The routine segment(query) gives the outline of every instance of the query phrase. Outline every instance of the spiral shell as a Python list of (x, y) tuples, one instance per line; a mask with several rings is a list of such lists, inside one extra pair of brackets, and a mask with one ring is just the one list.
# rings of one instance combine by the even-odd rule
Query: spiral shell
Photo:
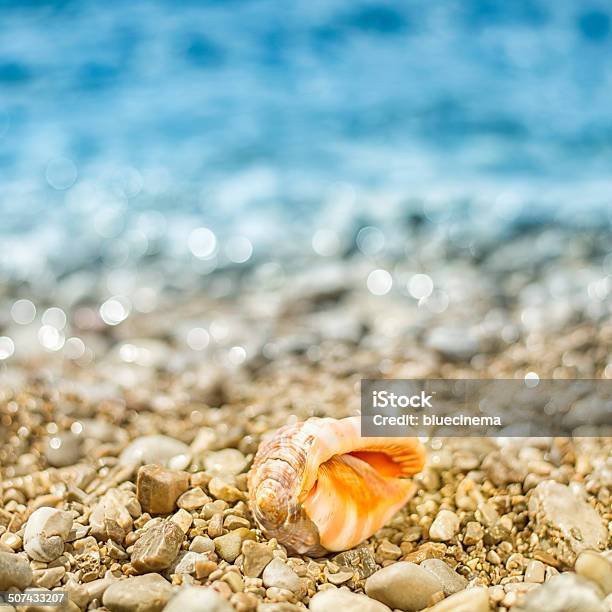
[(315, 556), (330, 551), (346, 550), (368, 538), (387, 522), (414, 494), (416, 487), (407, 477), (419, 472), (424, 465), (425, 450), (416, 438), (375, 438), (361, 437), (359, 416), (338, 420), (330, 418), (314, 419), (279, 429), (271, 439), (260, 446), (249, 474), (249, 504), (255, 520), (267, 537), (274, 537), (293, 552)]

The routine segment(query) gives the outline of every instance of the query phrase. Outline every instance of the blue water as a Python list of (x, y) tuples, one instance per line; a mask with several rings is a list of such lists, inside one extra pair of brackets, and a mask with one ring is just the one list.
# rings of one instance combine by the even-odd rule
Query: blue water
[(106, 241), (144, 231), (171, 232), (169, 243), (201, 224), (221, 233), (248, 235), (252, 241), (279, 240), (329, 224), (347, 226), (369, 217), (379, 220), (421, 206), (422, 198), (434, 197), (440, 208), (459, 197), (481, 202), (476, 209), (487, 211), (508, 205), (543, 217), (558, 213), (606, 212), (612, 196), (612, 5), (602, 0), (423, 0), (407, 2), (303, 0), (288, 3), (257, 0), (95, 2), (91, 0), (55, 2), (0, 0), (0, 268), (13, 273), (94, 253)]

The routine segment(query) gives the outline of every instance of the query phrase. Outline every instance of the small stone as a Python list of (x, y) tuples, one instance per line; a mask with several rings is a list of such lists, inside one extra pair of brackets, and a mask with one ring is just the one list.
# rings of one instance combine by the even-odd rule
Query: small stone
[(171, 584), (158, 574), (154, 573), (116, 581), (105, 589), (102, 599), (102, 604), (112, 612), (161, 612), (164, 608), (174, 592)]
[(258, 578), (266, 566), (273, 559), (273, 550), (267, 543), (258, 543), (251, 540), (247, 540), (242, 543), (243, 565), (243, 572), (247, 577)]
[(218, 537), (223, 535), (223, 514), (219, 513), (212, 516), (209, 521), (208, 525), (207, 530), (209, 536), (214, 539)]
[(120, 489), (110, 489), (100, 500), (94, 507), (90, 516), (89, 521), (91, 527), (90, 534), (99, 540), (105, 541), (109, 539), (121, 544), (127, 534), (131, 531), (133, 524), (132, 516), (126, 507), (131, 500), (135, 500), (133, 493)]
[(595, 509), (584, 500), (572, 492), (568, 486), (549, 480), (541, 483), (534, 489), (529, 504), (529, 509), (538, 525), (545, 528), (549, 527), (560, 532), (568, 546), (576, 553), (589, 549), (599, 550), (605, 547), (608, 535), (601, 518)]
[(545, 579), (545, 565), (541, 561), (537, 560), (530, 560), (527, 564), (524, 577), (525, 582), (536, 583), (543, 583)]
[(407, 612), (415, 612), (430, 605), (432, 596), (443, 590), (441, 582), (431, 573), (413, 563), (401, 561), (379, 570), (367, 579), (365, 585), (365, 591), (368, 596), (381, 602), (393, 609), (398, 608)]
[(242, 578), (239, 573), (231, 571), (227, 573), (223, 576), (222, 580), (228, 584), (234, 593), (240, 592), (244, 590), (244, 582)]
[(487, 527), (491, 527), (495, 525), (499, 519), (499, 515), (494, 507), (488, 503), (482, 503), (478, 504), (477, 512), (476, 513), (476, 517), (481, 524)]
[(254, 533), (245, 528), (240, 528), (214, 539), (215, 549), (221, 558), (230, 563), (232, 563), (237, 558), (241, 551), (242, 543), (247, 539), (254, 539), (255, 537)]
[(195, 564), (196, 577), (200, 580), (208, 577), (211, 573), (217, 569), (217, 565), (214, 561), (208, 560), (198, 560)]
[(502, 565), (501, 564), (501, 559), (498, 553), (494, 550), (489, 550), (486, 556), (486, 560), (490, 563), (496, 566)]
[(73, 465), (79, 462), (82, 456), (82, 452), (81, 448), (82, 442), (81, 438), (69, 432), (59, 432), (52, 437), (46, 440), (44, 451), (45, 456), (50, 466), (57, 467), (63, 467)]
[(209, 454), (204, 461), (204, 470), (214, 476), (218, 476), (237, 475), (245, 470), (247, 463), (246, 459), (242, 453), (236, 449), (228, 448)]
[(483, 539), (484, 531), (482, 527), (479, 523), (474, 521), (471, 521), (467, 523), (464, 535), (463, 542), (465, 545), (470, 546), (478, 543)]
[(476, 587), (463, 590), (451, 596), (428, 609), (428, 612), (490, 612), (488, 590), (483, 587)]
[(166, 577), (173, 574), (195, 574), (195, 568), (198, 561), (210, 560), (208, 554), (197, 553), (190, 551), (181, 551), (173, 562), (164, 573)]
[(183, 509), (180, 509), (169, 519), (174, 523), (181, 529), (184, 534), (188, 534), (187, 533), (193, 522), (193, 517), (190, 513)]
[(333, 557), (333, 560), (338, 566), (350, 568), (357, 571), (359, 579), (363, 579), (367, 578), (377, 571), (378, 567), (370, 549), (365, 546), (359, 546), (359, 547), (345, 551)]
[(381, 560), (396, 560), (402, 555), (400, 547), (392, 543), (387, 540), (383, 540), (379, 546), (377, 550), (377, 554)]
[(336, 573), (331, 573), (326, 571), (326, 574), (328, 582), (335, 585), (340, 585), (354, 578), (354, 573), (351, 571), (340, 571)]
[(448, 510), (441, 510), (437, 515), (432, 524), (429, 531), (430, 538), (435, 541), (449, 541), (458, 533), (460, 522), (456, 514)]
[(208, 488), (211, 495), (216, 498), (231, 503), (243, 500), (245, 495), (240, 490), (217, 477), (213, 477), (208, 484)]
[(353, 593), (347, 590), (334, 588), (318, 592), (312, 597), (309, 603), (309, 610), (312, 612), (323, 612), (340, 611), (344, 610), (352, 612), (390, 612), (390, 609), (385, 605), (364, 595)]
[(301, 591), (301, 584), (299, 576), (287, 565), (280, 558), (274, 558), (265, 568), (262, 576), (265, 587), (275, 587), (288, 590), (294, 593)]
[(448, 596), (465, 589), (468, 583), (466, 579), (451, 568), (443, 561), (438, 559), (427, 559), (421, 563), (420, 567), (432, 573), (442, 583), (444, 594)]
[(195, 487), (183, 493), (178, 499), (177, 502), (178, 507), (188, 511), (192, 511), (202, 507), (212, 499), (205, 494), (201, 487)]
[(164, 612), (233, 612), (232, 606), (218, 593), (214, 589), (210, 588), (194, 586), (181, 588), (173, 598), (172, 598), (164, 609)]
[(0, 538), (0, 544), (3, 544), (7, 546), (11, 549), (15, 551), (21, 549), (23, 543), (20, 537), (14, 533), (10, 532), (4, 532)]
[(256, 608), (257, 612), (303, 612), (305, 608), (297, 605), (286, 602), (282, 602), (278, 603), (259, 603)]
[(64, 552), (64, 544), (69, 535), (73, 521), (72, 514), (55, 508), (47, 507), (41, 507), (32, 513), (27, 522), (24, 534), (24, 549), (30, 558), (39, 561), (49, 562), (54, 560)]
[(226, 529), (230, 530), (234, 530), (238, 528), (243, 527), (250, 528), (250, 523), (247, 519), (234, 515), (230, 514), (225, 517), (223, 525)]
[(590, 580), (598, 585), (606, 596), (612, 593), (612, 562), (602, 555), (591, 551), (584, 551), (579, 556), (575, 564), (575, 571), (580, 575)]
[(32, 582), (33, 578), (33, 574), (27, 559), (25, 555), (13, 553), (0, 552), (0, 590), (7, 590), (12, 587), (22, 590), (29, 586)]
[(214, 552), (215, 548), (214, 543), (212, 539), (208, 537), (198, 535), (194, 538), (189, 547), (189, 550), (195, 552), (199, 553)]
[(33, 585), (37, 587), (50, 589), (58, 585), (66, 573), (66, 569), (62, 566), (56, 567), (38, 570), (33, 570)]
[(140, 573), (163, 570), (171, 565), (178, 553), (185, 535), (180, 527), (170, 520), (166, 520), (147, 529), (134, 545), (131, 562), (135, 570)]
[(124, 465), (134, 465), (157, 464), (176, 469), (182, 469), (186, 468), (190, 461), (190, 450), (187, 445), (179, 441), (164, 435), (152, 435), (136, 438), (124, 449), (119, 458), (119, 462)]
[(143, 511), (153, 514), (169, 514), (175, 509), (177, 500), (189, 487), (190, 478), (188, 473), (176, 470), (170, 470), (154, 464), (143, 465), (138, 471), (137, 480), (137, 497)]
[(568, 612), (608, 612), (604, 603), (600, 597), (597, 587), (591, 582), (573, 573), (563, 573), (553, 577), (540, 587), (534, 589), (527, 594), (520, 608), (520, 612)]

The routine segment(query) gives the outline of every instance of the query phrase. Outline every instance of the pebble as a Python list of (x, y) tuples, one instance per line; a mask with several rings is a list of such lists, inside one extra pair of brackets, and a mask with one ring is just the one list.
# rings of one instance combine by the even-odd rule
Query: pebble
[(367, 578), (377, 571), (378, 567), (372, 553), (368, 547), (363, 546), (358, 547), (345, 551), (333, 557), (333, 561), (338, 565), (356, 570), (359, 578), (363, 579)]
[(164, 435), (152, 435), (148, 436), (143, 436), (135, 439), (124, 449), (119, 458), (119, 462), (124, 465), (136, 464), (135, 465), (153, 464), (153, 463), (176, 469), (185, 469), (190, 462), (190, 450), (188, 446), (180, 441)]
[(313, 596), (309, 603), (309, 610), (312, 612), (326, 612), (344, 610), (352, 612), (390, 612), (389, 607), (365, 595), (353, 593), (345, 589), (328, 589), (319, 592)]
[(239, 501), (244, 499), (244, 495), (240, 490), (217, 477), (213, 477), (208, 484), (208, 488), (211, 495), (217, 499), (231, 503)]
[(483, 539), (484, 531), (482, 527), (478, 522), (474, 521), (467, 522), (466, 528), (464, 534), (463, 543), (468, 546), (476, 544)]
[(0, 551), (0, 590), (7, 590), (12, 587), (22, 590), (29, 586), (32, 582), (33, 578), (33, 574), (27, 559), (24, 554), (9, 553)]
[(285, 602), (281, 602), (279, 603), (259, 603), (256, 608), (257, 612), (302, 612), (306, 609), (304, 607), (289, 603)]
[(208, 526), (207, 528), (208, 534), (211, 538), (215, 539), (223, 535), (223, 516), (220, 512), (212, 516), (209, 520)]
[(367, 579), (365, 585), (365, 591), (368, 596), (381, 602), (393, 609), (397, 608), (407, 612), (414, 612), (430, 605), (432, 596), (444, 590), (441, 582), (431, 573), (413, 563), (401, 561), (379, 570)]
[(169, 519), (179, 527), (184, 534), (188, 534), (187, 533), (193, 522), (193, 517), (190, 513), (183, 509), (180, 509)]
[(204, 536), (197, 535), (192, 541), (189, 547), (189, 550), (197, 553), (214, 552), (215, 548), (214, 542), (211, 538)]
[(420, 564), (421, 567), (434, 575), (441, 582), (445, 595), (451, 595), (466, 588), (468, 581), (450, 567), (444, 561), (437, 559), (427, 559)]
[(116, 581), (105, 589), (102, 599), (102, 604), (112, 612), (161, 612), (172, 596), (174, 591), (170, 583), (157, 573)]
[(301, 584), (299, 576), (287, 565), (281, 559), (275, 558), (264, 568), (262, 577), (265, 587), (275, 587), (288, 590), (294, 593), (301, 591)]
[(242, 543), (243, 565), (243, 573), (249, 577), (258, 578), (264, 569), (272, 559), (273, 555), (273, 551), (271, 546), (265, 543), (258, 543), (251, 540), (247, 540)]
[(79, 462), (82, 456), (82, 450), (81, 448), (82, 442), (81, 438), (69, 432), (60, 432), (46, 440), (44, 451), (45, 456), (50, 466), (57, 467), (65, 467)]
[(169, 567), (176, 558), (184, 538), (184, 533), (178, 525), (170, 520), (166, 520), (147, 529), (134, 545), (131, 562), (135, 570), (140, 573), (163, 570)]
[(191, 512), (202, 507), (208, 502), (212, 501), (210, 497), (204, 493), (201, 487), (196, 487), (186, 491), (178, 498), (177, 503), (178, 507)]
[(195, 574), (197, 562), (209, 560), (209, 556), (204, 553), (198, 553), (191, 551), (181, 551), (165, 572), (166, 576), (174, 574)]
[(246, 528), (240, 528), (218, 537), (214, 538), (215, 549), (218, 555), (227, 562), (232, 563), (238, 556), (240, 554), (243, 541), (256, 538), (253, 532)]
[(586, 549), (603, 549), (607, 540), (608, 534), (601, 518), (595, 509), (583, 499), (574, 494), (568, 486), (549, 480), (538, 484), (532, 494), (529, 504), (529, 510), (535, 515), (534, 520), (543, 527), (550, 526), (556, 530), (560, 531), (564, 539), (574, 552), (578, 553)]
[(448, 510), (441, 510), (437, 515), (432, 524), (429, 531), (430, 538), (435, 541), (450, 541), (459, 531), (460, 521), (456, 514)]
[(543, 583), (545, 579), (545, 575), (546, 567), (541, 561), (537, 560), (530, 560), (527, 564), (524, 577), (525, 582), (536, 583)]
[(131, 531), (133, 524), (133, 520), (131, 515), (126, 506), (134, 499), (133, 493), (120, 489), (110, 489), (100, 500), (94, 507), (89, 519), (89, 523), (91, 527), (90, 534), (99, 540), (105, 541), (109, 539), (121, 544), (127, 534)]
[(38, 561), (51, 562), (60, 556), (64, 550), (64, 544), (69, 535), (73, 522), (72, 513), (49, 507), (41, 507), (31, 514), (26, 525), (24, 535), (24, 549), (30, 558)]
[(62, 566), (55, 567), (33, 571), (33, 584), (38, 587), (49, 589), (58, 585), (66, 573), (66, 569)]
[(592, 583), (573, 573), (563, 573), (553, 577), (540, 587), (529, 592), (520, 608), (520, 612), (577, 612), (609, 612), (604, 603), (600, 598), (596, 588)]
[(466, 589), (457, 593), (429, 608), (427, 612), (490, 612), (489, 602), (488, 589), (480, 587)]
[(600, 554), (590, 551), (584, 551), (579, 556), (575, 564), (575, 571), (580, 575), (590, 580), (598, 585), (602, 590), (605, 595), (612, 594), (612, 561)]
[(215, 452), (211, 453), (204, 459), (204, 470), (214, 476), (218, 476), (237, 475), (244, 471), (247, 465), (246, 459), (240, 451), (232, 448), (228, 448)]
[(195, 586), (188, 586), (180, 589), (177, 593), (168, 603), (164, 609), (164, 612), (233, 612), (234, 608), (218, 593), (214, 589), (210, 588)]
[(143, 511), (153, 514), (169, 514), (175, 509), (177, 500), (189, 487), (190, 477), (188, 473), (176, 470), (170, 470), (154, 464), (150, 464), (141, 467), (138, 471), (137, 480), (137, 497)]

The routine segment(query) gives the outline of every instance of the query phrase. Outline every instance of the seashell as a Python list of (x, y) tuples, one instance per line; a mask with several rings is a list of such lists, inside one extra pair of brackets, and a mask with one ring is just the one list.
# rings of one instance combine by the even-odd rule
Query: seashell
[(406, 478), (421, 471), (425, 460), (425, 449), (416, 438), (394, 438), (360, 437), (360, 417), (350, 417), (339, 420), (328, 418), (314, 419), (280, 428), (271, 439), (260, 446), (248, 476), (249, 504), (255, 520), (266, 535), (275, 538), (293, 552), (315, 556), (331, 551), (341, 551), (355, 546), (375, 533), (409, 500), (416, 490), (416, 485)]

